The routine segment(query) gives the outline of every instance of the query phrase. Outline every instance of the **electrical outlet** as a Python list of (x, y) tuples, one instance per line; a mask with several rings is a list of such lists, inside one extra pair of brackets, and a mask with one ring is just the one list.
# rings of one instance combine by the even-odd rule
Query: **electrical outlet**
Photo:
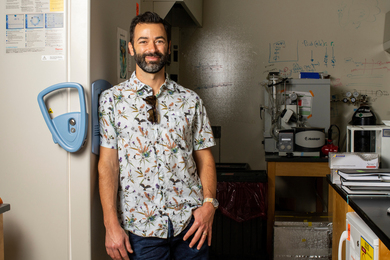
[(213, 132), (214, 138), (219, 139), (221, 138), (221, 126), (212, 126), (212, 130)]

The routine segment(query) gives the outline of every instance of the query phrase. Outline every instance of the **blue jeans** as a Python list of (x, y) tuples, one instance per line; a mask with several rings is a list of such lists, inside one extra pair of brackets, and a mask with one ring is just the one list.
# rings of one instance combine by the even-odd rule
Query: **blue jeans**
[(130, 260), (173, 260), (185, 260), (189, 259), (208, 260), (209, 248), (207, 244), (207, 238), (200, 250), (197, 250), (197, 242), (192, 248), (188, 247), (194, 235), (189, 237), (186, 241), (183, 241), (183, 237), (188, 231), (194, 222), (194, 218), (192, 217), (191, 221), (185, 229), (176, 237), (173, 236), (173, 227), (170, 219), (168, 222), (168, 237), (167, 239), (151, 237), (140, 237), (129, 232), (129, 237), (132, 248), (134, 252), (133, 254), (129, 254)]

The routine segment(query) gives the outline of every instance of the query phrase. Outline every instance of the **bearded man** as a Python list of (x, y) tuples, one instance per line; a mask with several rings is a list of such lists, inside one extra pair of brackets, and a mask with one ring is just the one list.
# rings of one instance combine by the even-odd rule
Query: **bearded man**
[(169, 60), (171, 48), (169, 25), (155, 13), (147, 12), (134, 18), (131, 23), (129, 49), (136, 62), (136, 70), (129, 79), (103, 92), (99, 101), (100, 129), (101, 140), (99, 164), (99, 188), (106, 231), (106, 251), (114, 259), (208, 259), (208, 248), (211, 244), (213, 217), (218, 204), (216, 200), (216, 178), (215, 163), (210, 149), (215, 143), (206, 110), (200, 97), (193, 91), (183, 87), (169, 78), (165, 71), (165, 66)]

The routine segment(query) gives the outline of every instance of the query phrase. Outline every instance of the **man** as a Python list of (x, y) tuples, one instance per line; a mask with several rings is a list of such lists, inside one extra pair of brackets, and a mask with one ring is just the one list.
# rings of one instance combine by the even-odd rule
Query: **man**
[(99, 187), (106, 231), (106, 251), (114, 259), (208, 259), (208, 248), (211, 244), (213, 217), (217, 206), (216, 195), (216, 180), (215, 163), (210, 150), (215, 143), (209, 121), (202, 101), (196, 93), (181, 86), (169, 79), (165, 73), (165, 68), (170, 52), (170, 35), (169, 26), (155, 13), (147, 12), (134, 18), (131, 24), (129, 49), (136, 62), (136, 70), (128, 80), (102, 93), (99, 103), (101, 141), (99, 165)]

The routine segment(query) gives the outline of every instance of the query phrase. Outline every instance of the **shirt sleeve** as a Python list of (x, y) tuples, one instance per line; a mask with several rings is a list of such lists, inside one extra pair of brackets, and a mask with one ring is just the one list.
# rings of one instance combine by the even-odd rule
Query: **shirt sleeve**
[(105, 91), (100, 95), (99, 102), (99, 114), (100, 136), (100, 144), (101, 146), (113, 149), (117, 149), (117, 137), (115, 124), (114, 107), (115, 109), (113, 93), (110, 89)]
[(207, 115), (206, 109), (204, 105), (203, 106), (203, 101), (199, 98), (198, 97), (198, 102), (196, 103), (195, 110), (195, 114), (193, 132), (193, 144), (194, 150), (199, 150), (211, 147), (215, 145), (215, 142), (212, 130), (209, 119)]

